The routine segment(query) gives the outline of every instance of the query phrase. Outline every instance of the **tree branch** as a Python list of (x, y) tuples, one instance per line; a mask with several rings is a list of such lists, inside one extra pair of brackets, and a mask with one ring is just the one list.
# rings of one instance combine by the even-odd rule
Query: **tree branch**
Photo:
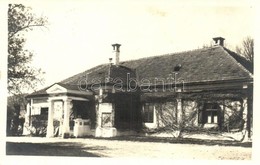
[(13, 33), (9, 35), (8, 39), (12, 38), (13, 36), (19, 32), (20, 32), (28, 28), (40, 26), (38, 27), (46, 27), (44, 25), (46, 24), (32, 24), (34, 25), (29, 25), (22, 28), (21, 28), (15, 32), (13, 32)]

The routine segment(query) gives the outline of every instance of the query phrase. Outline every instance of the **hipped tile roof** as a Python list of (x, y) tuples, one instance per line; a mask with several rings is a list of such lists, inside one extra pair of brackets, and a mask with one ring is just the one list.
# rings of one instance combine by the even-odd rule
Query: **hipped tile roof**
[[(248, 62), (244, 60), (241, 56), (221, 46), (214, 46), (212, 47), (182, 52), (150, 57), (127, 61), (120, 62), (118, 66), (107, 64), (102, 64), (59, 82), (59, 84), (66, 88), (70, 88), (71, 86), (75, 86), (81, 81), (87, 80), (87, 84), (98, 83), (105, 83), (107, 78), (113, 78), (111, 79), (120, 78), (125, 84), (127, 73), (131, 75), (130, 77), (135, 78), (140, 82), (149, 80), (151, 84), (159, 84), (163, 79), (165, 84), (169, 78), (174, 78), (174, 74), (176, 73), (177, 82), (184, 81), (185, 83), (206, 82), (229, 80), (252, 80), (252, 75), (246, 66), (248, 66)], [(31, 94), (34, 95), (45, 94), (46, 88)], [(176, 66), (180, 66), (179, 71), (175, 71)]]
[[(219, 81), (226, 80), (247, 79), (252, 77), (250, 72), (242, 65), (235, 59), (230, 54), (231, 51), (227, 51), (227, 49), (220, 46), (214, 46), (214, 47), (199, 49), (191, 51), (183, 52), (151, 57), (135, 60), (123, 62), (120, 64), (130, 68), (136, 69), (137, 73), (139, 77), (139, 80), (144, 79), (154, 80), (155, 77), (159, 79), (167, 79), (171, 73), (173, 77), (175, 72), (178, 73), (176, 77), (178, 81), (182, 80), (187, 83), (198, 82)], [(181, 66), (180, 70), (177, 72), (173, 69), (180, 64)]]

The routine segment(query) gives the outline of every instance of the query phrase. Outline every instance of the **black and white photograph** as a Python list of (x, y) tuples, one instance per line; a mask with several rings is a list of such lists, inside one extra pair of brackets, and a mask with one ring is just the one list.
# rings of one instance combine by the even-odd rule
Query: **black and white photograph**
[(211, 1), (201, 0), (195, 1), (185, 0), (154, 0), (126, 1), (112, 0), (108, 1), (98, 0), (28, 1), (13, 1), (0, 3), (4, 21), (1, 26), (1, 36), (7, 41), (2, 43), (1, 58), (1, 103), (3, 134), (5, 164), (12, 164), (17, 156), (21, 160), (20, 164), (26, 164), (27, 158), (64, 158), (81, 159), (86, 162), (90, 159), (95, 161), (103, 158), (126, 159), (173, 160), (241, 160), (252, 161), (257, 154), (254, 149), (256, 124), (255, 107), (257, 103), (255, 96), (254, 57), (255, 47), (255, 15), (256, 7), (254, 1), (244, 0)]

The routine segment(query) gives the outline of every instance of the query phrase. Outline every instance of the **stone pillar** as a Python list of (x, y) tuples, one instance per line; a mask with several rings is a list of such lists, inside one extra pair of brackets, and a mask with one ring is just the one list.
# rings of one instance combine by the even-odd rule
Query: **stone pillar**
[(46, 137), (52, 137), (54, 136), (54, 132), (53, 119), (54, 106), (53, 105), (53, 100), (50, 100), (49, 98), (48, 103), (49, 101), (48, 116), (48, 122), (47, 129), (47, 133)]
[[(97, 111), (97, 125), (95, 133), (96, 138), (97, 137), (113, 137), (117, 135), (117, 131), (115, 127), (114, 126), (114, 115), (115, 115), (113, 103), (99, 103)], [(105, 114), (110, 114), (111, 116), (111, 125), (102, 125), (103, 120), (101, 116)]]
[(101, 122), (101, 114), (102, 114), (99, 107), (99, 103), (96, 108), (97, 108), (96, 111), (97, 118), (97, 122), (95, 123), (97, 123), (97, 127), (101, 127), (102, 123)]
[(70, 119), (69, 118), (71, 107), (71, 102), (72, 100), (68, 98), (63, 100), (64, 102), (64, 107), (63, 105), (64, 111), (64, 116), (62, 128), (62, 137), (66, 137), (69, 136), (70, 131), (69, 122)]

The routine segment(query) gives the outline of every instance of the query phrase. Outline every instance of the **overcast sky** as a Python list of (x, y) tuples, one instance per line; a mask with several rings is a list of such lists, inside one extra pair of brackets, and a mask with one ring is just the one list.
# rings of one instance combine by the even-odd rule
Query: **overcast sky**
[(90, 1), (86, 0), (78, 1), (69, 0), (65, 2), (55, 2), (47, 1), (44, 3), (24, 3), (28, 6), (31, 6), (35, 13), (48, 17), (49, 21), (47, 28), (36, 29), (28, 34), (27, 43), (26, 47), (34, 53), (34, 58), (33, 65), (43, 69), (46, 73), (44, 77), (46, 81), (44, 86), (47, 86), (97, 65), (108, 62), (108, 58), (113, 57), (112, 48), (111, 44), (116, 43), (122, 44), (121, 48), (120, 61), (189, 50), (200, 48), (205, 44), (210, 44), (213, 37), (221, 36), (225, 38), (225, 42), (227, 47), (233, 48), (240, 43), (247, 36), (254, 36), (253, 11), (252, 5), (246, 1), (216, 1), (209, 1), (212, 3), (203, 3), (207, 1), (199, 1), (195, 4), (190, 1), (122, 1)]

